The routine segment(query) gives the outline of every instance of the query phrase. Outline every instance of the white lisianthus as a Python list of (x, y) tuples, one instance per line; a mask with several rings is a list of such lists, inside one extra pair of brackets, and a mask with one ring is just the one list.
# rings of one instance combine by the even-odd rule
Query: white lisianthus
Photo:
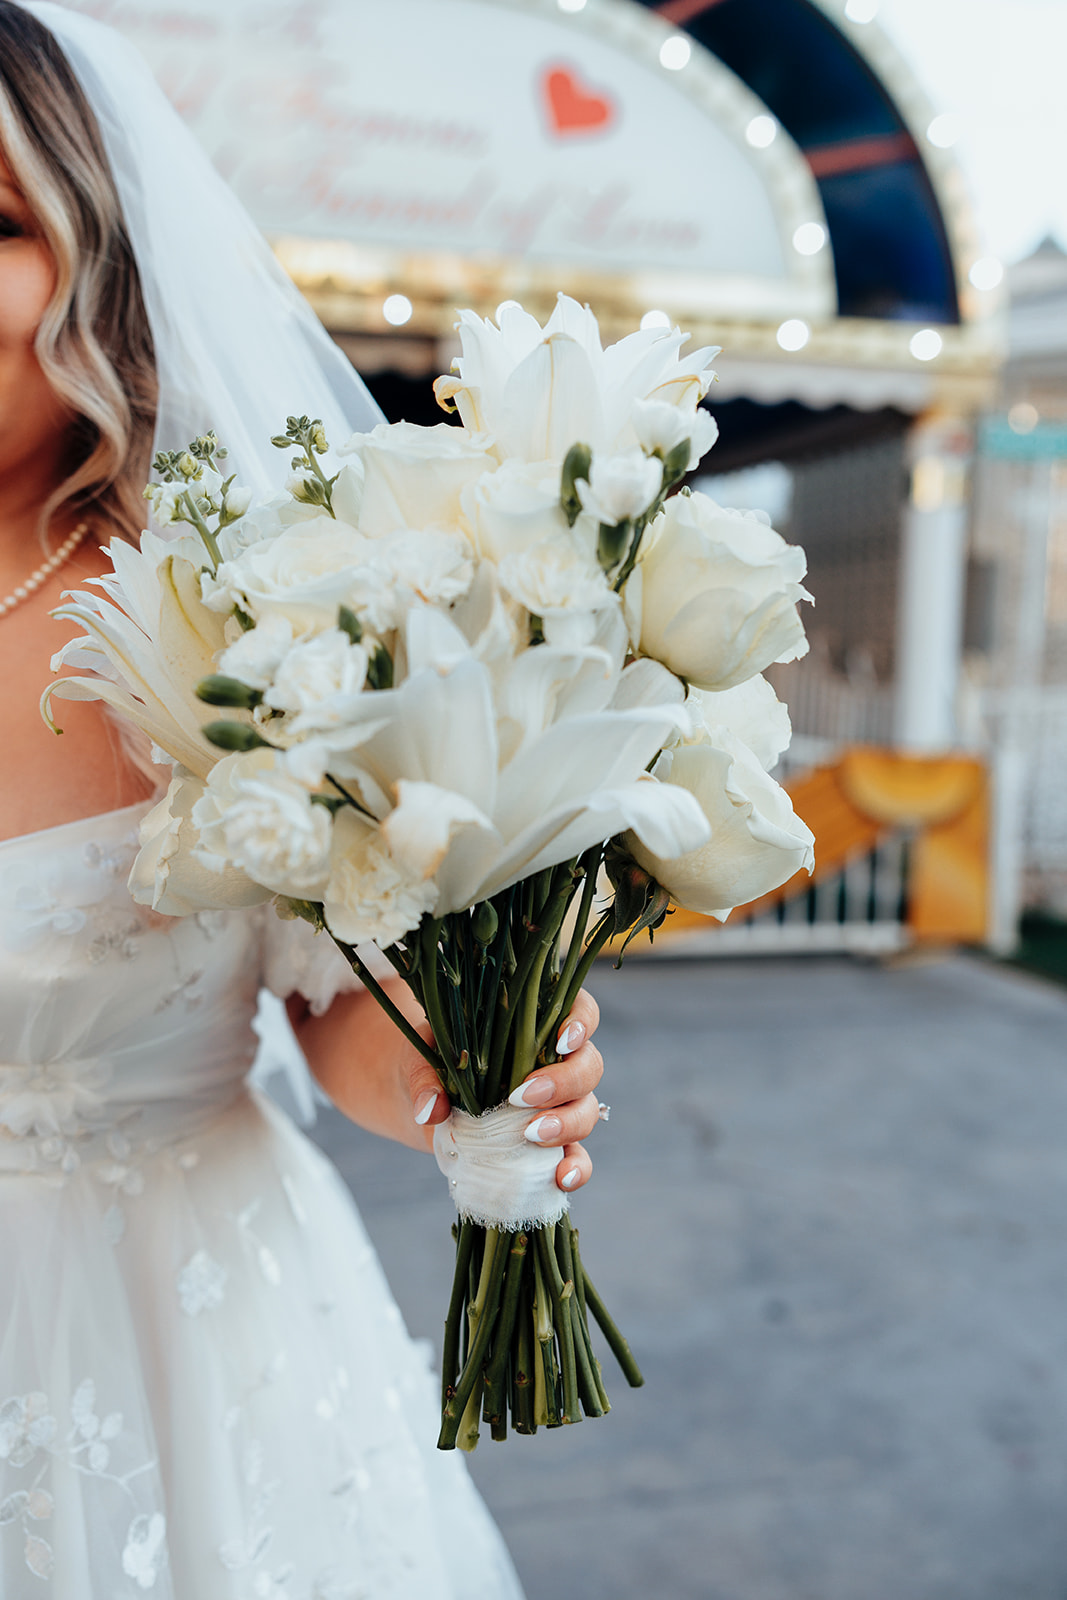
[(635, 448), (610, 457), (593, 456), (589, 481), (578, 479), (575, 486), (583, 509), (600, 523), (614, 526), (622, 522), (635, 520), (647, 511), (661, 490), (663, 474), (662, 462), (658, 458), (645, 455), (641, 449)]
[(270, 898), (271, 892), (233, 864), (221, 863), (208, 868), (197, 858), (198, 833), (192, 818), (193, 807), (205, 795), (205, 782), (178, 766), (164, 798), (144, 816), (140, 826), (140, 849), (130, 874), (128, 888), (133, 899), (164, 915), (182, 916), (208, 909), (236, 909), (260, 904)]
[(699, 408), (690, 410), (663, 400), (635, 400), (632, 410), (632, 424), (639, 443), (644, 450), (665, 457), (684, 440), (689, 440), (690, 450), (687, 471), (692, 471), (718, 438), (718, 424), (708, 412)]
[(263, 690), (268, 688), (279, 666), (293, 645), (294, 636), (292, 624), (288, 617), (277, 614), (267, 614), (254, 628), (241, 632), (219, 657), (218, 670), (223, 675), (232, 677), (253, 688)]
[(353, 644), (347, 633), (339, 629), (332, 629), (295, 643), (278, 664), (264, 698), (267, 706), (290, 714), (285, 726), (286, 737), (296, 737), (332, 729), (344, 724), (351, 712), (353, 699), (363, 690), (368, 664), (367, 650), (360, 644)]
[(771, 663), (792, 661), (806, 653), (808, 647), (796, 602), (811, 598), (800, 584), (807, 568), (803, 549), (789, 545), (759, 515), (723, 509), (703, 494), (674, 495), (646, 531), (636, 569), (626, 585), (626, 607), (635, 647), (699, 688), (717, 691), (729, 689), (762, 671)]
[(313, 803), (306, 789), (293, 778), (280, 752), (263, 748), (224, 757), (210, 773), (203, 793), (192, 807), (192, 820), (200, 835), (193, 852), (207, 869), (221, 871), (233, 865), (273, 892), (298, 898), (320, 899), (330, 874), (331, 817), (327, 808)]
[(467, 432), (443, 423), (429, 428), (402, 421), (394, 424), (381, 423), (368, 434), (355, 435), (340, 452), (356, 456), (362, 465), (363, 480), (359, 518), (360, 531), (373, 539), (401, 528), (419, 529), (429, 526), (455, 526), (460, 520), (460, 500), (463, 490), (497, 462), (484, 449), (487, 442), (472, 438)]
[(643, 329), (603, 351), (594, 314), (562, 294), (543, 331), (536, 319), (514, 304), (501, 311), (499, 325), (462, 310), (458, 324), (463, 353), (454, 364), (458, 376), (439, 378), (434, 387), (440, 404), (456, 406), (467, 430), (492, 435), (492, 448), (500, 462), (512, 457), (523, 461), (562, 460), (573, 443), (584, 442), (597, 452), (613, 453), (636, 443), (630, 414), (635, 399), (654, 398), (692, 407), (704, 395), (712, 376), (709, 364), (717, 350), (699, 349), (683, 363), (677, 355), (686, 338), (679, 330)]
[(792, 731), (787, 707), (778, 700), (773, 688), (765, 678), (758, 675), (733, 688), (716, 693), (691, 689), (686, 704), (694, 714), (697, 730), (691, 742), (715, 742), (714, 730), (725, 729), (749, 749), (766, 772), (772, 770), (781, 754), (788, 748)]
[(435, 909), (439, 891), (432, 879), (424, 879), (420, 873), (404, 870), (391, 855), (381, 829), (349, 808), (342, 808), (334, 821), (331, 869), (323, 897), (326, 926), (335, 937), (351, 945), (374, 941), (384, 948), (417, 927), (424, 913)]
[(297, 632), (336, 625), (338, 606), (345, 603), (356, 609), (367, 602), (384, 586), (367, 568), (371, 543), (347, 526), (324, 514), (285, 527), (279, 534), (243, 549), (233, 559), (222, 562), (215, 574), (203, 574), (203, 599), (211, 610), (227, 613), (236, 603), (258, 619), (270, 612), (287, 617)]
[(710, 841), (673, 859), (656, 855), (633, 833), (626, 834), (626, 845), (639, 864), (667, 890), (676, 905), (723, 921), (734, 907), (744, 905), (781, 886), (801, 870), (814, 870), (814, 838), (809, 828), (796, 815), (786, 792), (765, 773), (751, 752), (724, 729), (717, 729), (708, 742), (688, 745), (664, 753), (655, 767), (656, 779), (695, 797), (711, 828)]
[(479, 556), (496, 562), (555, 534), (566, 532), (568, 524), (561, 507), (561, 468), (558, 462), (526, 462), (507, 460), (495, 472), (483, 474), (462, 493), (462, 508)]

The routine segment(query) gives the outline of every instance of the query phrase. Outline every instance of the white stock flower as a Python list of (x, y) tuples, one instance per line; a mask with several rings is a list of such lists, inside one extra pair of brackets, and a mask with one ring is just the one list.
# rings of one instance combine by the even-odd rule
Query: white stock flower
[(251, 629), (243, 632), (219, 655), (218, 671), (223, 675), (232, 677), (253, 688), (264, 690), (269, 686), (278, 667), (292, 646), (294, 637), (292, 624), (288, 617), (277, 614), (268, 614)]
[(495, 472), (483, 474), (464, 491), (462, 498), (463, 511), (479, 554), (497, 562), (557, 533), (566, 532), (568, 524), (561, 507), (561, 468), (558, 462), (525, 462), (508, 459)]
[(766, 772), (774, 768), (781, 753), (788, 748), (792, 731), (787, 707), (778, 700), (773, 688), (764, 677), (758, 675), (732, 688), (718, 693), (691, 689), (686, 704), (699, 721), (693, 742), (704, 742), (710, 736), (714, 743), (714, 730), (725, 729), (749, 749)]
[(341, 452), (357, 456), (364, 470), (358, 528), (367, 536), (376, 538), (400, 528), (420, 529), (431, 526), (454, 526), (460, 519), (460, 498), (464, 489), (495, 463), (482, 444), (463, 430), (443, 423), (428, 428), (403, 421), (394, 424), (380, 423), (368, 434), (354, 435)]
[(272, 892), (302, 898), (320, 899), (330, 872), (331, 817), (327, 808), (313, 803), (306, 789), (292, 777), (280, 752), (263, 748), (227, 756), (211, 771), (203, 792), (192, 807), (192, 820), (200, 835), (193, 852), (210, 871), (232, 865)]
[(225, 492), (223, 507), (228, 517), (236, 519), (243, 517), (248, 511), (253, 497), (253, 489), (232, 484)]
[(814, 836), (793, 810), (789, 797), (764, 771), (751, 753), (724, 728), (719, 728), (708, 742), (686, 745), (663, 754), (656, 766), (656, 777), (668, 788), (676, 787), (696, 799), (710, 826), (710, 840), (701, 846), (677, 857), (664, 857), (649, 849), (635, 833), (626, 834), (626, 845), (640, 865), (662, 885), (679, 907), (724, 921), (729, 911), (781, 886), (802, 869), (810, 873), (814, 865)]
[(596, 319), (588, 308), (561, 294), (545, 328), (516, 304), (501, 311), (499, 327), (467, 310), (461, 311), (458, 326), (463, 353), (454, 364), (458, 377), (439, 377), (434, 387), (440, 404), (455, 403), (465, 427), (473, 433), (491, 435), (497, 458), (562, 461), (571, 445), (581, 442), (609, 454), (635, 444), (631, 415), (634, 400), (648, 397), (690, 407), (705, 394), (712, 375), (708, 364), (717, 351), (703, 348), (681, 362), (677, 354), (686, 337), (679, 330), (651, 329), (638, 331), (603, 351)]
[(348, 635), (339, 629), (331, 629), (311, 638), (297, 641), (278, 663), (264, 697), (267, 706), (291, 714), (285, 725), (286, 736), (299, 736), (335, 728), (342, 724), (351, 710), (353, 700), (362, 692), (368, 664), (367, 650), (361, 645), (353, 644)]
[(578, 479), (575, 486), (583, 509), (600, 523), (614, 526), (622, 522), (635, 520), (647, 511), (659, 493), (662, 485), (663, 470), (662, 463), (658, 458), (645, 455), (641, 449), (635, 448), (612, 456), (595, 455), (592, 461), (589, 481)]
[(652, 657), (699, 688), (718, 691), (734, 687), (776, 662), (788, 662), (805, 654), (808, 647), (796, 606), (799, 599), (810, 599), (800, 582), (807, 568), (803, 549), (789, 545), (759, 515), (723, 509), (703, 494), (673, 496), (647, 530), (636, 569), (627, 584), (625, 599), (633, 640), (641, 653)]
[(424, 912), (434, 910), (438, 897), (437, 885), (420, 872), (403, 868), (391, 854), (382, 830), (349, 808), (342, 808), (334, 823), (329, 880), (325, 889), (323, 910), (327, 927), (334, 936), (351, 945), (373, 941), (385, 947), (416, 928)]
[(718, 424), (708, 412), (698, 407), (690, 410), (663, 400), (635, 400), (631, 415), (632, 424), (639, 443), (645, 451), (666, 457), (683, 440), (689, 439), (690, 449), (687, 471), (692, 471), (718, 438)]

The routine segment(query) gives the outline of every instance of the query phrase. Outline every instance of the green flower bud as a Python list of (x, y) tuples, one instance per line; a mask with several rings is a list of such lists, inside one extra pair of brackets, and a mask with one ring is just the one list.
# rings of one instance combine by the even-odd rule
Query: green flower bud
[(250, 687), (235, 678), (219, 674), (207, 676), (198, 683), (195, 691), (198, 698), (210, 705), (251, 709), (262, 702), (263, 696), (261, 691)]
[(494, 938), (498, 930), (499, 920), (497, 911), (489, 899), (479, 903), (475, 908), (471, 924), (474, 938), (480, 945), (487, 946)]
[(220, 749), (230, 752), (245, 752), (261, 747), (268, 747), (268, 741), (264, 740), (253, 728), (245, 724), (227, 721), (218, 721), (204, 726), (201, 731), (208, 742)]

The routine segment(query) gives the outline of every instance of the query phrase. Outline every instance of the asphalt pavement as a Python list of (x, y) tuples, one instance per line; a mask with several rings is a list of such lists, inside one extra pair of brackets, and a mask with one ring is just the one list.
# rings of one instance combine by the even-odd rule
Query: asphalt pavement
[[(839, 958), (645, 962), (595, 974), (611, 1121), (594, 1135), (595, 1179), (573, 1202), (587, 1264), (643, 1365), (647, 1386), (630, 1392), (605, 1351), (610, 1416), (501, 1445), (484, 1438), (470, 1466), (509, 1543), (532, 1600), (1067, 1600), (1067, 990), (972, 958), (887, 968)], [(314, 1132), (352, 1187), (412, 1331), (438, 1341), (450, 1277), (449, 1199), (433, 1162), (373, 1139), (326, 1111)]]

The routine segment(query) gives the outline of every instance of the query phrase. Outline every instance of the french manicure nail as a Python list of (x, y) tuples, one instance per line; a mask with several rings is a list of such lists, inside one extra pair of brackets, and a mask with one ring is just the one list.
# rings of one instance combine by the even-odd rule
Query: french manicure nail
[(437, 1092), (428, 1092), (420, 1101), (414, 1115), (414, 1120), (417, 1125), (423, 1126), (428, 1122), (437, 1100)]
[(565, 1174), (561, 1180), (561, 1186), (565, 1189), (570, 1190), (579, 1182), (581, 1175), (580, 1169), (576, 1168), (572, 1168)]
[(538, 1118), (528, 1125), (524, 1132), (524, 1137), (530, 1142), (549, 1145), (562, 1133), (562, 1123), (559, 1117), (552, 1115), (547, 1115)]
[(559, 1035), (556, 1044), (556, 1051), (558, 1055), (563, 1056), (572, 1053), (578, 1048), (585, 1036), (585, 1030), (584, 1025), (574, 1020), (568, 1022)]
[(518, 1107), (534, 1107), (548, 1103), (555, 1092), (555, 1087), (551, 1079), (539, 1074), (528, 1079), (509, 1096), (509, 1104)]

